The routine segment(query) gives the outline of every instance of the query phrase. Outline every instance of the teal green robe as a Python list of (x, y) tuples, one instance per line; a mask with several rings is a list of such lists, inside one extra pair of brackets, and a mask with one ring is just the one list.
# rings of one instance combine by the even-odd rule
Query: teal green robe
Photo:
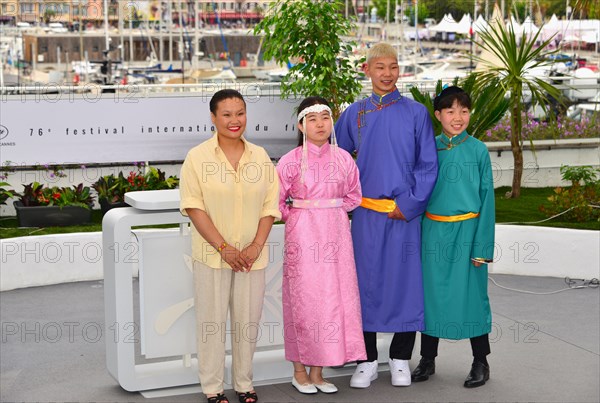
[(494, 249), (495, 213), (493, 180), (489, 152), (482, 142), (468, 135), (466, 131), (450, 139), (443, 134), (436, 137), (439, 166), (437, 182), (427, 206), (427, 212), (435, 215), (452, 216), (470, 213), (479, 213), (479, 217), (456, 222), (435, 221), (424, 216), (422, 226), (422, 257), (425, 315), (425, 334), (436, 337), (450, 339), (466, 339), (486, 334), (491, 331), (491, 312), (487, 290), (488, 278), (487, 263), (477, 268), (473, 264), (471, 258), (493, 259)]

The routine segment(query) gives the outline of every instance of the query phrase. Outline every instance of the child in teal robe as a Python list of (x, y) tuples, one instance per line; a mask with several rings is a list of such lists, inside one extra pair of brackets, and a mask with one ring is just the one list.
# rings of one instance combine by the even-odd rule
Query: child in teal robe
[(426, 381), (435, 371), (435, 359), (440, 338), (459, 340), (470, 339), (474, 357), (471, 370), (464, 384), (465, 388), (481, 386), (489, 379), (489, 366), (486, 357), (490, 352), (488, 334), (491, 330), (491, 312), (487, 290), (488, 264), (493, 258), (495, 221), (494, 190), (489, 152), (486, 146), (466, 132), (470, 117), (471, 102), (469, 94), (454, 85), (443, 90), (434, 100), (435, 117), (442, 123), (443, 133), (436, 137), (439, 169), (437, 182), (430, 198), (422, 224), (422, 259), (425, 315), (425, 328), (421, 336), (421, 361), (411, 374), (413, 382)]

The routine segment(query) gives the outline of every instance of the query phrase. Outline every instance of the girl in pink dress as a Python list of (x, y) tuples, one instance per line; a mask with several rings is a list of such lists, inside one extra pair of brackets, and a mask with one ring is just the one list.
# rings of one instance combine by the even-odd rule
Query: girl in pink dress
[(322, 377), (322, 366), (339, 366), (349, 362), (366, 359), (362, 328), (360, 301), (349, 221), (347, 213), (361, 204), (361, 190), (357, 166), (349, 153), (336, 146), (331, 110), (326, 100), (320, 97), (309, 97), (302, 101), (298, 109), (298, 127), (301, 138), (299, 146), (282, 157), (277, 166), (280, 182), (279, 207), (285, 224), (285, 250), (282, 292), (286, 359), (294, 363), (292, 385), (302, 393), (335, 393), (337, 388)]

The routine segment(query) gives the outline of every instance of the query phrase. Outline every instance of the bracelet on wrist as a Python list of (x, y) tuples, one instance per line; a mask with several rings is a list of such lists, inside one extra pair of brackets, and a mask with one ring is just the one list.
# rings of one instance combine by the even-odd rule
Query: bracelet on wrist
[(217, 250), (219, 253), (223, 251), (228, 245), (225, 241), (217, 248)]

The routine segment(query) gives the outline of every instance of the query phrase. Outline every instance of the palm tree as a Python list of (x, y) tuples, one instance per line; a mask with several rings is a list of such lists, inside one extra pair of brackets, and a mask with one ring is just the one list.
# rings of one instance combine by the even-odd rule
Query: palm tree
[(500, 20), (496, 24), (492, 23), (488, 29), (480, 33), (480, 42), (476, 42), (478, 46), (494, 55), (498, 60), (494, 62), (488, 58), (474, 57), (486, 67), (485, 71), (474, 72), (477, 76), (475, 90), (496, 85), (498, 90), (495, 97), (504, 97), (508, 94), (511, 116), (511, 145), (514, 161), (512, 188), (507, 197), (516, 198), (520, 196), (521, 179), (523, 172), (522, 131), (522, 112), (526, 110), (523, 100), (524, 91), (530, 92), (532, 104), (537, 104), (547, 113), (551, 98), (557, 100), (561, 99), (561, 93), (557, 88), (537, 77), (532, 76), (527, 72), (532, 69), (551, 64), (547, 57), (557, 51), (546, 51), (553, 38), (547, 40), (536, 46), (541, 29), (534, 35), (530, 37), (524, 35), (519, 41), (511, 25), (506, 28)]

